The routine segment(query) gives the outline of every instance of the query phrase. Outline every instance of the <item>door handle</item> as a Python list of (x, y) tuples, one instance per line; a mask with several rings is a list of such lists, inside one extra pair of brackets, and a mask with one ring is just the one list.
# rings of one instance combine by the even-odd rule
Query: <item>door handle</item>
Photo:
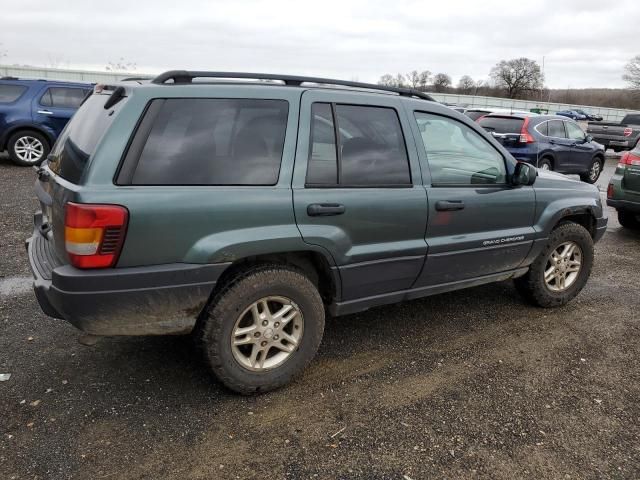
[(556, 141), (554, 140), (549, 140), (549, 143), (553, 145), (557, 144), (556, 143)]
[(341, 204), (329, 203), (324, 203), (322, 204), (312, 204), (308, 205), (307, 210), (307, 214), (310, 216), (328, 216), (339, 215), (344, 214), (346, 210), (345, 206)]
[(450, 201), (446, 200), (436, 201), (436, 205), (435, 207), (437, 211), (452, 211), (461, 210), (465, 208), (464, 202), (459, 200), (452, 200)]
[(37, 113), (40, 114), (49, 115), (53, 115), (53, 112), (52, 112), (48, 110), (38, 110)]

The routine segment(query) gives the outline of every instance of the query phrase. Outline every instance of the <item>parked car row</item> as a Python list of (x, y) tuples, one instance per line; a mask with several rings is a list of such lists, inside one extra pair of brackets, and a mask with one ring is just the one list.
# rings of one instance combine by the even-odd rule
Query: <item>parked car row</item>
[(93, 86), (89, 84), (44, 80), (28, 80), (11, 77), (1, 77), (0, 82), (0, 151), (7, 150), (12, 161), (20, 166), (38, 165), (46, 158), (60, 133), (85, 98), (92, 90)]
[(556, 112), (556, 115), (567, 117), (576, 120), (600, 121), (604, 119), (602, 116), (595, 114), (590, 114), (581, 109), (577, 109), (573, 110), (565, 110)]

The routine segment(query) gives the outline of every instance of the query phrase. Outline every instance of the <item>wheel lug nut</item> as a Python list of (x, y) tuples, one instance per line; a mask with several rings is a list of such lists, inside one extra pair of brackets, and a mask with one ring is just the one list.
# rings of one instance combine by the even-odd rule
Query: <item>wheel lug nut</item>
[(261, 333), (259, 332), (255, 332), (254, 335), (256, 337), (260, 337)]
[(268, 325), (268, 321), (266, 320), (265, 319), (262, 323), (263, 326), (267, 326)]
[(261, 344), (262, 348), (263, 347), (267, 345), (267, 342), (266, 341), (262, 341)]
[(279, 335), (274, 335), (274, 340), (278, 340), (279, 339)]
[(276, 327), (276, 328), (280, 326), (280, 323), (279, 322), (275, 322), (274, 326)]

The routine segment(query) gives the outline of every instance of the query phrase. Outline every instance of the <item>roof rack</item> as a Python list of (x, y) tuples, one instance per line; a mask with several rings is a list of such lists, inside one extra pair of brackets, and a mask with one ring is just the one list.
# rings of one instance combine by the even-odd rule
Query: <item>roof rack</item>
[(131, 77), (126, 77), (119, 80), (120, 81), (145, 81), (154, 79), (154, 77), (152, 76), (129, 76)]
[(288, 86), (299, 86), (304, 83), (309, 83), (342, 86), (361, 89), (384, 91), (398, 94), (402, 96), (418, 98), (431, 101), (435, 101), (431, 96), (423, 92), (413, 89), (372, 84), (357, 82), (333, 79), (299, 76), (257, 73), (233, 72), (219, 72), (197, 71), (174, 70), (162, 73), (153, 79), (150, 83), (157, 84), (167, 84), (169, 80), (173, 80), (173, 84), (189, 84), (196, 78), (215, 78), (265, 80), (281, 81)]

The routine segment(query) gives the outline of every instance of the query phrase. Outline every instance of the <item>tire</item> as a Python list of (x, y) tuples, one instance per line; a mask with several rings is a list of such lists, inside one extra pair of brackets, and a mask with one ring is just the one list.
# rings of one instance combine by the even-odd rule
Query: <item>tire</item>
[(42, 134), (38, 132), (25, 130), (13, 134), (9, 139), (7, 144), (7, 148), (11, 161), (15, 164), (21, 166), (32, 166), (39, 165), (42, 161), (46, 159), (50, 151), (50, 147), (48, 139)]
[[(544, 308), (559, 307), (566, 304), (579, 294), (585, 285), (590, 275), (594, 257), (594, 247), (593, 240), (589, 232), (582, 226), (571, 222), (560, 224), (551, 232), (547, 245), (531, 265), (527, 274), (515, 280), (516, 288), (525, 298), (533, 304)], [(545, 281), (545, 271), (548, 267), (552, 253), (568, 242), (572, 242), (580, 248), (581, 258), (581, 265), (573, 281), (566, 289), (559, 291), (553, 291)]]
[(618, 210), (618, 220), (621, 225), (625, 228), (634, 229), (640, 229), (640, 224), (639, 215), (625, 210)]
[[(324, 305), (316, 287), (304, 274), (292, 268), (274, 265), (254, 268), (237, 277), (214, 296), (199, 325), (201, 345), (208, 365), (217, 378), (228, 388), (241, 394), (252, 394), (274, 390), (288, 383), (306, 367), (315, 355), (322, 339), (325, 319)], [(271, 316), (280, 306), (273, 307), (285, 300), (291, 301), (292, 311), (298, 308), (295, 316), (286, 323), (289, 338), (299, 334), (297, 345), (288, 343), (282, 330), (276, 330), (276, 316)], [(278, 300), (269, 300), (269, 318), (267, 327), (262, 327), (262, 321), (254, 321), (255, 317), (251, 309), (251, 305), (267, 297)], [(248, 322), (254, 326), (259, 325), (252, 334), (238, 335), (237, 330), (248, 325), (241, 322)], [(277, 343), (278, 331), (282, 337), (279, 341), (281, 345), (285, 342), (292, 352), (285, 352), (268, 342)], [(255, 348), (260, 352), (253, 357), (255, 361), (254, 370), (248, 365), (243, 365), (240, 360), (248, 362)], [(286, 355), (285, 360), (271, 368), (259, 365), (261, 359), (264, 365), (275, 363), (281, 353)], [(264, 305), (260, 302), (256, 307), (256, 312), (264, 321)], [(251, 341), (246, 345), (232, 346), (234, 338), (240, 341)], [(263, 343), (268, 345), (264, 351)]]
[(603, 159), (599, 157), (595, 157), (592, 161), (587, 172), (580, 174), (581, 181), (591, 184), (596, 183), (602, 172), (604, 163)]
[(553, 171), (553, 165), (552, 160), (546, 157), (539, 160), (537, 168), (541, 170), (546, 170)]

